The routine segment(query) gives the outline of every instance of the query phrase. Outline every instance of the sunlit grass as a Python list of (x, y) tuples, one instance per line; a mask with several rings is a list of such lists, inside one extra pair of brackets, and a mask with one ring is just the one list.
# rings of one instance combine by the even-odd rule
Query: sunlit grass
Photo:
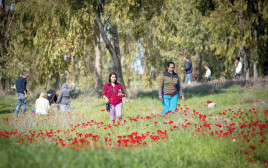
[[(74, 110), (69, 113), (62, 113), (52, 110), (49, 116), (33, 116), (28, 108), (28, 114), (24, 116), (20, 115), (16, 118), (13, 112), (0, 115), (0, 131), (13, 131), (18, 130), (19, 134), (23, 132), (20, 136), (11, 134), (9, 138), (0, 137), (0, 143), (1, 147), (0, 156), (4, 160), (0, 163), (0, 167), (83, 167), (261, 167), (265, 165), (264, 159), (268, 158), (267, 134), (268, 130), (265, 124), (268, 115), (264, 113), (267, 108), (267, 96), (268, 90), (264, 88), (250, 89), (235, 85), (225, 89), (212, 91), (208, 89), (197, 90), (185, 89), (186, 102), (179, 101), (178, 112), (164, 117), (159, 116), (162, 106), (157, 96), (147, 93), (142, 97), (134, 97), (124, 102), (123, 121), (113, 126), (109, 126), (110, 122), (109, 115), (105, 110), (105, 101), (98, 96), (81, 95), (77, 98), (71, 100)], [(146, 136), (140, 139), (140, 142), (128, 147), (120, 146), (118, 141), (136, 133), (135, 138)], [(254, 132), (251, 127), (240, 128), (239, 122), (245, 125), (250, 123), (251, 119), (265, 125), (261, 131), (257, 125)], [(87, 146), (73, 144), (75, 138), (83, 138), (90, 141)], [(211, 109), (207, 108), (207, 100), (215, 102), (217, 107)], [(31, 143), (25, 135), (31, 136), (34, 130), (35, 132)], [(223, 136), (228, 131), (230, 127), (236, 130), (230, 134)], [(83, 137), (88, 134), (99, 137), (96, 139)], [(46, 135), (36, 138), (37, 134), (42, 132)], [(256, 150), (251, 150), (250, 145), (256, 146)], [(151, 136), (158, 136), (159, 140), (154, 140)], [(24, 138), (23, 143), (17, 142), (20, 138)], [(242, 135), (249, 135), (247, 141)], [(64, 143), (57, 144), (61, 138)], [(250, 132), (256, 134), (256, 136), (250, 136)], [(203, 125), (210, 124), (210, 128)], [(158, 133), (159, 130), (167, 133)], [(255, 133), (263, 131), (260, 135)], [(230, 126), (233, 122), (237, 125)], [(205, 119), (199, 118), (205, 115)], [(214, 124), (223, 125), (221, 127)], [(50, 132), (54, 134), (48, 136)], [(69, 148), (66, 144), (71, 144)], [(244, 152), (249, 152), (248, 156)], [(255, 160), (250, 163), (250, 159)], [(246, 133), (241, 134), (242, 130)]]

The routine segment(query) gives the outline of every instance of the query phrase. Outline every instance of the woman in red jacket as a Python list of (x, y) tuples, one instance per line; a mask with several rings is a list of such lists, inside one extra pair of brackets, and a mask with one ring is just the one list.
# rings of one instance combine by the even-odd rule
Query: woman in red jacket
[[(103, 97), (106, 101), (106, 102), (109, 106), (109, 110), (111, 122), (112, 124), (116, 122), (115, 121), (116, 117), (120, 120), (122, 119), (122, 108), (123, 106), (122, 99), (125, 95), (124, 90), (122, 84), (117, 82), (117, 74), (114, 72), (113, 72), (109, 74), (109, 82), (105, 84), (103, 91)], [(116, 113), (116, 116), (115, 115)]]

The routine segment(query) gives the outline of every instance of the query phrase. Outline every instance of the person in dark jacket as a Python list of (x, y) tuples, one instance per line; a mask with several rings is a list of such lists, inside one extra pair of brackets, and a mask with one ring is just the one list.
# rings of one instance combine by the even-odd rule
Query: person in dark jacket
[(183, 84), (188, 84), (189, 80), (191, 84), (193, 82), (192, 79), (192, 74), (193, 68), (192, 67), (192, 63), (187, 56), (185, 58), (184, 56), (184, 60), (186, 63), (186, 67), (185, 68), (181, 68), (181, 70), (185, 71), (186, 73), (185, 83)]
[(163, 109), (161, 113), (161, 115), (164, 115), (169, 112), (175, 112), (176, 107), (177, 109), (178, 95), (179, 97), (179, 94), (183, 101), (185, 100), (181, 85), (180, 80), (180, 79), (177, 73), (174, 72), (175, 65), (174, 62), (169, 62), (168, 65), (167, 70), (160, 76), (159, 83), (158, 91), (159, 99), (162, 101)]
[(47, 98), (49, 102), (50, 105), (56, 103), (57, 101), (58, 95), (59, 97), (59, 92), (60, 90), (59, 89), (55, 90), (56, 89), (51, 89), (47, 91)]
[(27, 72), (23, 72), (22, 76), (17, 79), (16, 82), (17, 98), (18, 102), (15, 113), (18, 115), (21, 105), (22, 105), (22, 113), (25, 114), (26, 108), (27, 98), (28, 98), (26, 86), (27, 84), (27, 80), (26, 80), (28, 76), (28, 73)]
[(75, 91), (75, 85), (76, 84), (72, 83), (73, 86), (72, 89), (68, 89), (68, 87), (67, 83), (64, 83), (61, 88), (59, 94), (58, 98), (56, 103), (59, 104), (60, 102), (60, 111), (62, 112), (71, 110), (70, 109), (70, 99), (71, 93)]

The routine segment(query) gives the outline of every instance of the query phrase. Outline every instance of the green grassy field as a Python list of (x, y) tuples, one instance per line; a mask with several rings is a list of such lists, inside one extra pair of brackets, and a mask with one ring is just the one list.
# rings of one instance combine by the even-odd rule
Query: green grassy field
[[(130, 98), (124, 100), (123, 115), (123, 120), (111, 126), (108, 114), (105, 110), (105, 102), (98, 95), (90, 93), (75, 93), (72, 102), (73, 112), (60, 113), (56, 110), (45, 116), (36, 116), (30, 113), (30, 109), (34, 106), (34, 98), (29, 100), (27, 114), (15, 116), (14, 111), (16, 104), (16, 97), (12, 95), (0, 98), (0, 167), (124, 167), (233, 167), (267, 167), (268, 151), (267, 139), (268, 129), (268, 122), (267, 118), (268, 110), (268, 94), (267, 81), (258, 84), (246, 83), (213, 83), (209, 85), (197, 85), (185, 88), (184, 92), (186, 100), (184, 104), (180, 99), (177, 113), (164, 116), (160, 116), (162, 105), (155, 90), (143, 90), (129, 91)], [(207, 101), (216, 102), (216, 107), (212, 109), (207, 108)]]

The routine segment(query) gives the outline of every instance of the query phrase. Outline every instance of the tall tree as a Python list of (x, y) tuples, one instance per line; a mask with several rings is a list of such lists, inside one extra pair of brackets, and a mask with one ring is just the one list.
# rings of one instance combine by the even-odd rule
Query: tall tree
[(10, 55), (8, 55), (8, 50), (10, 39), (11, 33), (12, 31), (11, 30), (13, 27), (14, 22), (15, 24), (15, 14), (13, 10), (14, 6), (13, 1), (1, 0), (0, 7), (0, 90), (1, 88), (4, 92), (6, 89), (6, 83), (8, 80), (8, 75), (7, 66), (11, 59), (12, 59)]
[(95, 36), (96, 38), (94, 44), (95, 55), (95, 59), (96, 79), (95, 89), (97, 90), (101, 90), (103, 88), (102, 73), (102, 68), (101, 53), (100, 36), (99, 30), (97, 26), (98, 26), (96, 23), (96, 29), (95, 29), (96, 31)]

